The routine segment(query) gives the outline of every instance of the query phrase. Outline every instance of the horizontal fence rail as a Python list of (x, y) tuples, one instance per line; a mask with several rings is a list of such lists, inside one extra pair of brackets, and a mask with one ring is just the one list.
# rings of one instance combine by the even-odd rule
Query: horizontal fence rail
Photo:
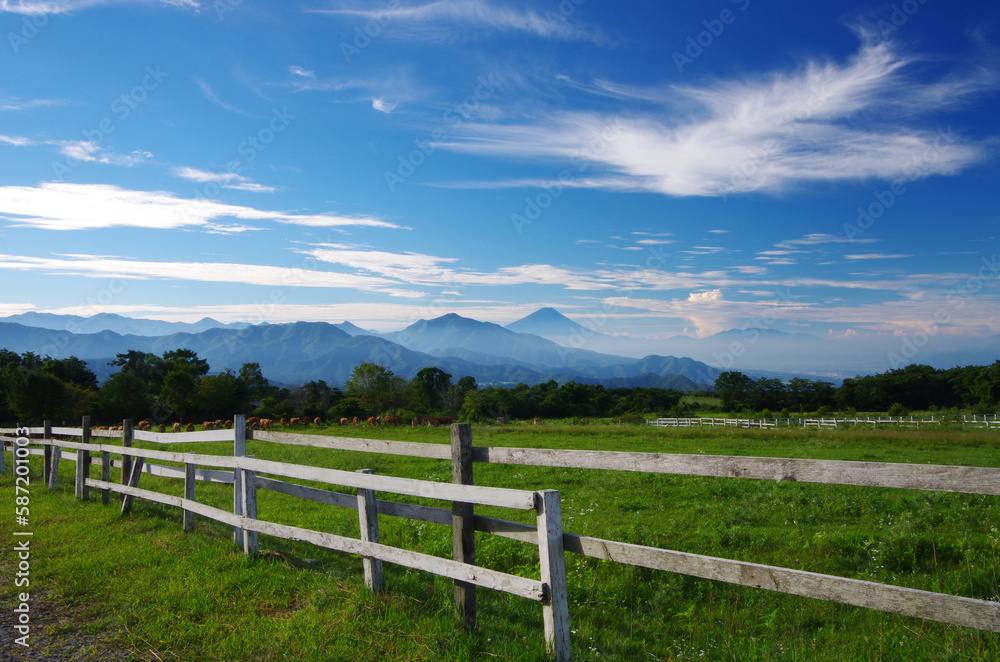
[[(1000, 468), (801, 459), (487, 447), (470, 447), (467, 454), (472, 462), (751, 479), (939, 491), (1000, 496)], [(562, 550), (609, 561), (670, 572), (996, 632), (1000, 632), (1000, 603), (822, 574), (599, 539), (562, 532)], [(537, 507), (537, 495), (529, 501), (519, 490), (431, 482), (434, 488), (422, 487), (418, 481), (311, 467), (301, 474), (287, 464), (244, 457), (215, 456), (215, 467), (232, 471), (199, 470), (198, 478), (232, 483), (241, 473), (259, 473), (381, 491), (484, 505), (500, 500), (505, 507), (528, 510)], [(254, 441), (425, 458), (456, 461), (450, 445), (286, 433), (254, 430), (246, 432)], [(256, 475), (255, 487), (332, 505), (359, 509), (357, 497)], [(468, 525), (475, 530), (536, 545), (543, 536), (538, 526), (473, 515)], [(454, 510), (376, 500), (377, 514), (455, 526)], [(130, 448), (126, 456), (198, 465), (200, 455)], [(122, 454), (122, 445), (57, 442), (69, 451), (56, 455), (76, 461), (82, 452)], [(88, 486), (104, 490), (130, 490), (141, 498), (148, 498), (137, 488), (86, 479)], [(225, 522), (246, 530), (272, 534), (245, 524), (247, 518), (220, 510), (228, 518)], [(172, 505), (196, 512), (208, 507), (176, 497), (167, 497)], [(136, 433), (134, 437), (157, 442), (149, 436), (179, 438), (193, 433)], [(366, 551), (355, 553), (392, 562), (378, 547), (363, 546)], [(48, 434), (66, 431), (79, 437), (80, 428), (52, 428)], [(182, 468), (163, 467), (169, 475), (182, 477)], [(212, 432), (232, 440), (234, 430)], [(475, 487), (476, 491), (452, 491), (446, 488)], [(445, 574), (463, 584), (470, 579)], [(980, 420), (979, 424), (990, 426), (993, 420)], [(144, 464), (146, 472), (159, 465)], [(31, 428), (41, 435), (44, 428)]]
[(666, 427), (732, 427), (770, 429), (777, 427), (834, 428), (841, 426), (874, 426), (920, 427), (927, 425), (940, 425), (946, 423), (961, 424), (964, 428), (1000, 430), (1000, 418), (996, 415), (963, 415), (962, 419), (954, 418), (948, 419), (935, 415), (930, 416), (901, 416), (895, 417), (883, 416), (873, 417), (765, 418), (664, 417), (645, 420), (647, 426)]
[[(336, 551), (362, 556), (366, 582), (374, 592), (382, 589), (382, 561), (444, 576), (464, 587), (479, 586), (542, 603), (546, 648), (556, 660), (570, 660), (568, 604), (559, 493), (553, 490), (537, 491), (426, 481), (300, 465), (257, 459), (242, 454), (240, 429), (170, 434), (135, 431), (125, 424), (122, 441), (138, 440), (162, 443), (159, 438), (167, 435), (171, 443), (218, 441), (234, 441), (234, 457), (165, 451), (111, 444), (86, 443), (91, 431), (86, 428), (30, 428), (30, 432), (43, 435), (42, 440), (3, 435), (17, 430), (0, 430), (3, 451), (11, 445), (17, 464), (31, 455), (44, 455), (46, 462), (44, 481), (51, 489), (57, 485), (59, 459), (76, 462), (76, 494), (86, 500), (88, 489), (100, 490), (105, 504), (109, 493), (122, 494), (122, 512), (128, 511), (134, 497), (182, 509), (184, 531), (191, 530), (195, 514), (234, 527), (234, 538), (248, 553), (257, 551), (257, 533), (308, 543)], [(379, 543), (377, 516), (382, 514), (454, 526), (453, 511), (457, 504), (479, 505), (537, 511), (532, 543), (540, 548), (540, 581), (478, 566), (466, 559), (451, 560)], [(256, 490), (269, 490), (359, 511), (361, 540), (258, 519), (256, 515)], [(234, 512), (196, 502), (194, 484), (198, 479), (234, 485)], [(138, 487), (141, 473), (185, 479), (185, 495), (180, 497)], [(375, 491), (453, 502), (453, 510), (374, 499)], [(341, 494), (262, 476), (257, 473), (355, 488), (358, 495)], [(93, 456), (101, 455), (102, 476), (100, 480), (89, 477)], [(110, 481), (110, 468), (121, 468), (121, 483)], [(180, 463), (183, 467), (151, 464), (149, 460)], [(68, 441), (54, 436), (82, 437), (84, 442)], [(111, 460), (112, 454), (122, 456), (120, 461)]]

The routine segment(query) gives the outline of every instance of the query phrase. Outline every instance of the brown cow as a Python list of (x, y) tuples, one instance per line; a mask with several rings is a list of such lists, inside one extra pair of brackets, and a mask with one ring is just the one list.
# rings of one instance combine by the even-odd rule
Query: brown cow
[(158, 426), (158, 432), (163, 433), (166, 431), (166, 426), (162, 423), (161, 422)]
[(281, 423), (282, 428), (287, 428), (288, 426), (288, 421), (286, 418), (282, 417), (279, 421), (280, 425)]
[(399, 426), (401, 422), (401, 418), (397, 415), (386, 415), (383, 419), (385, 425)]
[(319, 417), (315, 417), (313, 421), (313, 424), (318, 426), (319, 425), (321, 424), (321, 418)]
[(339, 425), (341, 426), (345, 426), (349, 424), (349, 419), (343, 416), (340, 420)]
[(450, 416), (440, 416), (435, 419), (439, 425), (451, 425), (453, 422), (453, 418)]
[(294, 417), (289, 420), (289, 426), (294, 427), (301, 421), (298, 417)]
[(213, 430), (215, 429), (215, 425), (213, 421), (206, 421), (204, 422), (203, 423), (203, 430)]
[(376, 421), (375, 417), (369, 417), (367, 420), (367, 424), (372, 427), (376, 426)]
[(181, 430), (181, 425), (179, 422), (175, 422), (172, 426), (172, 432), (180, 432)]
[(185, 430), (188, 432), (194, 432), (195, 430), (195, 426), (193, 423), (189, 423), (185, 426)]
[(507, 417), (504, 417), (500, 416), (502, 417), (497, 417), (496, 420), (497, 423), (502, 425), (507, 423), (508, 421)]
[(353, 425), (355, 426), (359, 425), (359, 419), (356, 415), (354, 418), (353, 416)]

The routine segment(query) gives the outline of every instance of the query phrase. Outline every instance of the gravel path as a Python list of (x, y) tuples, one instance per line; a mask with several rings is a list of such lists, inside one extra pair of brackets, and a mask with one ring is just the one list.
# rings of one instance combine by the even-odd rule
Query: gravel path
[(110, 637), (95, 634), (86, 630), (87, 623), (77, 618), (71, 607), (43, 592), (32, 592), (30, 605), (31, 627), (29, 640), (30, 646), (26, 648), (14, 642), (21, 635), (13, 629), (17, 622), (17, 615), (13, 610), (17, 604), (10, 598), (0, 601), (0, 661), (19, 660), (38, 662), (138, 662), (143, 658), (122, 649), (109, 641)]

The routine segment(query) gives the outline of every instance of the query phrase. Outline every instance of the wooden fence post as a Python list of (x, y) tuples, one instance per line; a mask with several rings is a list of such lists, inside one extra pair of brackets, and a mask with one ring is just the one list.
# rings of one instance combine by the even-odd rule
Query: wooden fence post
[[(190, 463), (185, 463), (185, 470), (184, 498), (193, 501), (195, 498), (195, 488), (196, 480), (195, 465)], [(185, 509), (183, 512), (183, 531), (186, 533), (193, 530), (195, 513)]]
[[(61, 457), (61, 448), (48, 445), (45, 446), (51, 449), (51, 461), (50, 472), (48, 478), (48, 486), (50, 490), (56, 489), (57, 485), (58, 471), (59, 461)], [(51, 427), (51, 421), (44, 421), (44, 427), (43, 438), (51, 442), (52, 438)]]
[[(234, 418), (234, 457), (246, 457), (246, 430), (244, 414), (236, 414)], [(241, 469), (234, 469), (233, 514), (239, 516), (243, 516), (243, 493), (242, 482), (243, 474)], [(239, 527), (234, 527), (233, 534), (234, 543), (238, 546), (242, 547), (244, 543), (244, 531)]]
[[(370, 489), (358, 488), (357, 493), (360, 535), (361, 541), (380, 543), (377, 513), (377, 505), (375, 491)], [(384, 579), (382, 561), (368, 557), (362, 557), (365, 583), (373, 593), (379, 593), (383, 591)], [(360, 469), (356, 473), (373, 474), (373, 469)]]
[(560, 499), (558, 490), (546, 490), (537, 493), (536, 499), (537, 525), (540, 560), (541, 580), (547, 588), (546, 594), (543, 604), (543, 620), (547, 652), (558, 662), (570, 661), (570, 634), (568, 610), (568, 592), (565, 566)]
[[(52, 447), (49, 445), (43, 445), (43, 482), (46, 486), (50, 482), (52, 459)], [(45, 421), (43, 424), (45, 430), (50, 430), (51, 427), (49, 422)], [(43, 438), (47, 438), (47, 435), (43, 434)]]
[[(122, 444), (123, 448), (131, 448), (133, 444), (133, 429), (131, 419), (124, 419), (122, 425), (123, 431)], [(127, 485), (130, 478), (133, 461), (132, 456), (122, 454), (122, 462), (121, 485)], [(124, 503), (125, 495), (121, 495)]]
[[(256, 474), (254, 470), (242, 470), (241, 500), (244, 516), (249, 519), (257, 519)], [(258, 531), (243, 531), (243, 548), (245, 554), (256, 557), (259, 551)], [(248, 458), (254, 458), (251, 454)]]
[[(472, 504), (460, 502), (453, 502), (452, 509), (453, 547), (453, 560), (475, 565), (475, 547), (474, 508)], [(452, 482), (458, 484), (473, 485), (472, 437), (471, 425), (466, 423), (451, 425), (452, 473)], [(476, 625), (476, 600), (475, 585), (457, 580), (454, 585), (455, 615), (468, 629)]]
[[(143, 469), (144, 461), (144, 457), (136, 457), (132, 465), (128, 480), (127, 485), (131, 487), (137, 487)], [(123, 495), (121, 513), (126, 514), (130, 512), (134, 498), (132, 495)]]
[[(111, 470), (111, 453), (106, 451), (101, 453), (102, 459), (102, 465), (101, 480), (105, 482), (110, 482)], [(109, 505), (110, 489), (102, 489), (101, 491), (102, 505)]]
[[(90, 455), (89, 451), (77, 450), (75, 496), (86, 502), (89, 498), (89, 489), (86, 485), (86, 481), (90, 476)], [(83, 416), (81, 427), (81, 443), (89, 445), (91, 436), (90, 423), (90, 416)]]

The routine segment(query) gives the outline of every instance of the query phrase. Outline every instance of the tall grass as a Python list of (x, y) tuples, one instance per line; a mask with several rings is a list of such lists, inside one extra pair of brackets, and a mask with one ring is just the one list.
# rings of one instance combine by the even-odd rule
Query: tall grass
[[(479, 626), (469, 633), (455, 626), (450, 581), (387, 564), (387, 592), (373, 597), (364, 587), (358, 558), (262, 535), (260, 559), (248, 560), (232, 546), (230, 528), (199, 519), (195, 532), (182, 534), (179, 511), (140, 501), (128, 517), (96, 500), (84, 504), (72, 498), (72, 462), (60, 467), (61, 487), (53, 492), (32, 486), (33, 582), (74, 605), (78, 615), (148, 660), (544, 660), (540, 606), (518, 598), (479, 589)], [(565, 529), (572, 533), (1000, 601), (1000, 500), (994, 497), (795, 483), (476, 464), (476, 484), (529, 489), (560, 489)], [(579, 660), (1000, 660), (1000, 635), (634, 567), (567, 554), (573, 654)], [(477, 426), (474, 445), (795, 457), (998, 466), (1000, 435), (983, 432), (816, 430), (655, 429), (628, 425)], [(368, 467), (381, 474), (442, 481), (451, 479), (446, 462), (272, 444), (250, 440), (247, 451), (261, 458), (351, 470)], [(357, 537), (356, 513), (261, 491), (259, 515), (263, 519)], [(450, 557), (451, 535), (448, 528), (383, 516), (380, 520), (383, 542)], [(491, 568), (537, 578), (536, 548), (477, 533), (477, 563)], [(380, 438), (447, 443), (447, 430), (401, 428), (376, 432)], [(198, 501), (231, 507), (231, 487), (198, 483)], [(180, 481), (143, 475), (140, 486), (180, 495)], [(531, 523), (532, 514), (477, 507), (481, 513)], [(232, 445), (221, 442), (176, 449), (230, 454)], [(13, 487), (9, 473), (0, 480), (4, 503), (12, 503)], [(9, 541), (13, 517), (0, 518), (0, 534)], [(368, 430), (331, 429), (330, 434), (371, 436)], [(0, 564), (7, 577), (14, 557), (3, 553)], [(5, 580), (0, 595), (8, 600), (14, 590)], [(33, 477), (40, 475), (40, 460), (34, 459)]]

